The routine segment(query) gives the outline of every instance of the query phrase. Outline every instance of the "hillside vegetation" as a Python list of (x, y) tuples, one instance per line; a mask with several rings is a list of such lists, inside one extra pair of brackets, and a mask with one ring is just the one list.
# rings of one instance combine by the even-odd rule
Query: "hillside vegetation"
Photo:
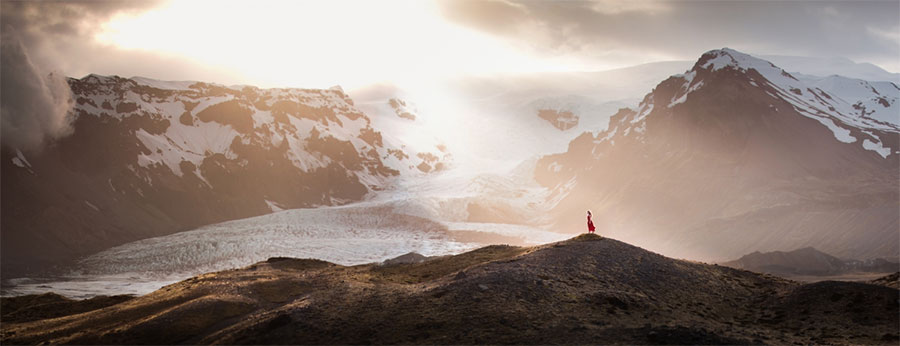
[(872, 284), (841, 282), (824, 282), (804, 285), (766, 275), (719, 266), (672, 259), (615, 240), (594, 235), (582, 235), (566, 241), (535, 247), (490, 246), (455, 256), (429, 258), (420, 263), (371, 264), (348, 267), (311, 259), (274, 258), (248, 267), (198, 276), (114, 305), (67, 316), (22, 322), (7, 320), (3, 314), (2, 339), (3, 344), (139, 344), (355, 344), (388, 343), (441, 344), (507, 343), (526, 344), (576, 343), (680, 344), (809, 343), (861, 344), (898, 343), (898, 289)]

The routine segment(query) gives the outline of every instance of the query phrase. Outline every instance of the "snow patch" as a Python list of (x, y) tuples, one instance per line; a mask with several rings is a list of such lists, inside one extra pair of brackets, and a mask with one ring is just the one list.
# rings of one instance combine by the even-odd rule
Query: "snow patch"
[(240, 135), (230, 126), (220, 124), (216, 122), (198, 122), (193, 126), (189, 126), (173, 121), (165, 133), (157, 135), (151, 134), (142, 129), (136, 130), (135, 134), (142, 144), (150, 150), (150, 154), (139, 154), (138, 163), (142, 168), (162, 163), (178, 176), (184, 176), (181, 167), (181, 161), (187, 161), (193, 163), (195, 167), (199, 167), (207, 156), (211, 154), (223, 154), (229, 158), (234, 158), (234, 154), (229, 150), (234, 139)]
[(642, 106), (642, 107), (638, 115), (633, 119), (631, 121), (632, 124), (636, 123), (642, 120), (653, 111), (654, 105), (653, 103), (647, 103)]
[(264, 125), (274, 123), (274, 118), (271, 113), (271, 111), (261, 111), (257, 110), (251, 115), (254, 124), (254, 128), (258, 129), (263, 127)]
[(86, 200), (84, 200), (84, 203), (89, 207), (99, 212), (101, 210), (98, 207)]
[(618, 129), (618, 127), (614, 127), (611, 131), (607, 131), (605, 136), (594, 141), (595, 144), (599, 144), (603, 142), (611, 139), (617, 133)]
[(277, 203), (267, 200), (265, 200), (266, 203), (272, 212), (279, 212), (284, 210), (284, 208), (280, 207)]
[(862, 145), (864, 149), (874, 151), (884, 158), (887, 158), (891, 153), (891, 149), (883, 146), (881, 142), (874, 142), (868, 139), (863, 139)]
[(11, 160), (13, 164), (14, 164), (19, 167), (26, 167), (26, 166), (21, 159), (17, 157), (13, 157)]
[(819, 117), (810, 117), (818, 121), (830, 129), (834, 134), (836, 139), (844, 143), (853, 143), (857, 141), (857, 139), (851, 135), (851, 131), (839, 126), (831, 119)]
[(31, 168), (31, 164), (27, 160), (23, 154), (19, 149), (16, 149), (16, 157), (12, 157), (12, 163), (19, 167), (26, 168)]
[(639, 126), (635, 128), (635, 132), (643, 134), (646, 130), (646, 122), (644, 122), (639, 125)]

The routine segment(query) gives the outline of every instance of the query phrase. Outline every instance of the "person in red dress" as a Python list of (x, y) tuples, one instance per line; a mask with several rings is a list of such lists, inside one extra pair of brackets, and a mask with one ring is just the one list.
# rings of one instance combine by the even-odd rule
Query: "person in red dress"
[(587, 213), (587, 219), (588, 233), (594, 233), (595, 229), (595, 227), (593, 223), (591, 218), (592, 216), (591, 211), (588, 210)]

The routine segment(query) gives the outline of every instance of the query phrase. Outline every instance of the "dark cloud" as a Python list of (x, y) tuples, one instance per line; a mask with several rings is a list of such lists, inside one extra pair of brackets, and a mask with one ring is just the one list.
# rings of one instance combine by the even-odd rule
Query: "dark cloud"
[(118, 14), (139, 14), (165, 5), (165, 0), (105, 1), (0, 1), (0, 21), (3, 32), (15, 31), (34, 64), (45, 69), (58, 71), (70, 77), (81, 77), (90, 73), (107, 75), (138, 76), (170, 80), (194, 79), (224, 83), (239, 83), (238, 78), (219, 69), (181, 58), (149, 51), (121, 49), (98, 42), (95, 37), (101, 30), (103, 24)]
[(900, 1), (855, 1), (837, 2), (815, 1), (672, 1), (668, 2), (576, 1), (559, 2), (543, 1), (504, 1), (454, 0), (440, 2), (443, 15), (450, 20), (496, 35), (508, 38), (527, 46), (539, 54), (550, 56), (570, 54), (597, 60), (619, 59), (624, 65), (642, 56), (668, 56), (678, 59), (692, 59), (707, 50), (726, 46), (759, 54), (826, 56), (842, 56), (857, 60), (891, 65), (896, 68), (900, 55)]
[(0, 45), (0, 119), (3, 144), (27, 151), (39, 150), (46, 140), (60, 137), (71, 132), (71, 118), (68, 114), (72, 104), (71, 93), (64, 77), (57, 74), (48, 74), (33, 64), (25, 51), (21, 41), (11, 32), (4, 32)]
[(0, 3), (0, 29), (8, 38), (14, 35), (31, 55), (37, 65), (54, 65), (66, 58), (57, 55), (60, 43), (72, 43), (82, 45), (90, 44), (92, 37), (104, 22), (117, 14), (144, 11), (159, 5), (161, 1), (6, 1)]
[(531, 15), (527, 12), (525, 7), (508, 2), (502, 1), (461, 1), (457, 2), (443, 3), (451, 6), (443, 6), (443, 13), (448, 19), (481, 29), (482, 30), (497, 34), (514, 36), (522, 34), (519, 30), (526, 30), (527, 26), (533, 24)]
[(180, 59), (143, 51), (127, 51), (99, 44), (94, 38), (103, 23), (118, 14), (146, 11), (161, 4), (157, 1), (2, 1), (0, 5), (0, 43), (2, 47), (2, 88), (0, 92), (0, 107), (2, 111), (2, 144), (25, 150), (37, 150), (45, 143), (70, 132), (70, 98), (64, 76), (81, 77), (89, 73), (123, 75), (127, 77), (139, 75), (163, 79), (181, 80), (188, 76), (210, 77), (213, 82), (216, 71)]

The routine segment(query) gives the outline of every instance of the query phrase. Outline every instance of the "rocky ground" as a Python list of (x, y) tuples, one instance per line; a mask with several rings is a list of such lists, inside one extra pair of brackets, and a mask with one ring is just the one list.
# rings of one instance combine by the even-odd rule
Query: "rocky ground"
[[(96, 301), (94, 306), (62, 309), (66, 315), (42, 313), (36, 296), (2, 299), (2, 344), (208, 344), (366, 344), (377, 343), (436, 344), (552, 344), (567, 343), (686, 344), (808, 344), (897, 344), (900, 327), (900, 308), (896, 277), (872, 283), (828, 282), (804, 284), (737, 269), (671, 259), (621, 242), (593, 235), (583, 235), (566, 241), (535, 247), (490, 246), (459, 255), (347, 267), (310, 259), (275, 258), (244, 268), (201, 275), (134, 299), (109, 297)], [(50, 299), (64, 307), (83, 303)]]
[(896, 272), (896, 273), (879, 278), (872, 280), (870, 283), (878, 285), (881, 285), (894, 288), (896, 289), (900, 289), (900, 272)]

